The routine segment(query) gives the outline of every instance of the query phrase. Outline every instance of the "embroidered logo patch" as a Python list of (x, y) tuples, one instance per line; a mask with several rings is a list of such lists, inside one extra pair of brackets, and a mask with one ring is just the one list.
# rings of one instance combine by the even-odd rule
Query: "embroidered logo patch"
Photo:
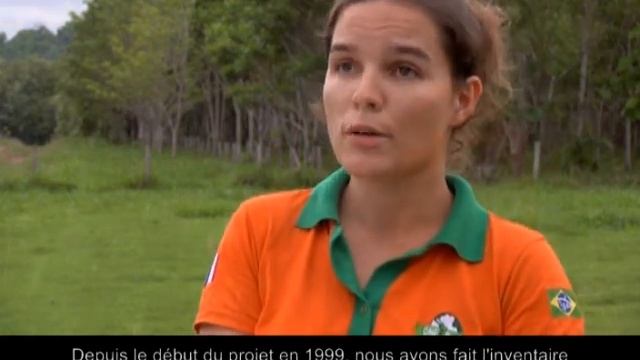
[(463, 335), (463, 330), (462, 325), (455, 315), (448, 313), (441, 313), (435, 317), (429, 325), (418, 324), (416, 327), (416, 335), (439, 336)]
[(582, 316), (575, 299), (576, 298), (572, 291), (565, 289), (549, 289), (548, 292), (548, 298), (551, 310), (552, 316), (557, 317), (568, 317), (568, 316), (577, 318)]

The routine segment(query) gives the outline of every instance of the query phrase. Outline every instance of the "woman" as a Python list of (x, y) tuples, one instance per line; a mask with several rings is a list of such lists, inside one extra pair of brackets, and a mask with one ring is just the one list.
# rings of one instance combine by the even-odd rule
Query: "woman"
[(499, 9), (473, 0), (337, 0), (329, 17), (327, 29), (328, 64), (323, 94), (324, 113), (333, 150), (342, 167), (314, 188), (262, 195), (244, 202), (234, 213), (223, 236), (202, 297), (194, 327), (199, 334), (415, 334), (425, 335), (584, 334), (584, 322), (565, 271), (545, 238), (537, 232), (492, 214), (475, 201), (472, 188), (463, 178), (445, 173), (451, 150), (473, 121), (491, 109), (493, 95), (504, 83)]

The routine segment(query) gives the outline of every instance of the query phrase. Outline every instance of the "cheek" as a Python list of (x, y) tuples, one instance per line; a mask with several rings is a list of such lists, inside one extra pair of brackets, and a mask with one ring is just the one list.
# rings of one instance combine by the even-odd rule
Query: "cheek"
[(442, 94), (446, 94), (445, 89), (432, 89), (434, 88), (414, 93), (415, 95), (410, 98), (406, 96), (398, 108), (401, 113), (398, 117), (403, 123), (402, 127), (405, 134), (412, 139), (412, 146), (429, 146), (429, 143), (440, 142), (440, 139), (446, 138), (448, 130), (448, 125), (452, 114), (451, 110), (450, 98)]
[(323, 102), (325, 118), (330, 135), (334, 135), (335, 131), (339, 128), (339, 121), (344, 111), (344, 104), (345, 96), (344, 91), (341, 91), (341, 87), (336, 85), (335, 83), (327, 79), (323, 88)]

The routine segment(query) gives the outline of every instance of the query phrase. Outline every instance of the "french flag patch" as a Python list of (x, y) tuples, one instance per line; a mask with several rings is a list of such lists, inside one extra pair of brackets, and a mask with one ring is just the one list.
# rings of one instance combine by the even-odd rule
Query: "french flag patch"
[(218, 261), (218, 254), (216, 253), (212, 264), (208, 274), (205, 282), (205, 286), (211, 283), (214, 277)]

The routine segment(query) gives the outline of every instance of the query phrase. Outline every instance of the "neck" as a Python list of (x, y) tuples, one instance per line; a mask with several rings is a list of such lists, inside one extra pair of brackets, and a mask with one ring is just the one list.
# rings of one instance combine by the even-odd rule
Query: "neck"
[(425, 171), (411, 176), (407, 176), (384, 179), (374, 178), (352, 177), (344, 192), (341, 203), (341, 215), (349, 221), (379, 234), (386, 234), (409, 231), (416, 229), (439, 227), (445, 222), (452, 205), (452, 197), (446, 182), (444, 171)]

